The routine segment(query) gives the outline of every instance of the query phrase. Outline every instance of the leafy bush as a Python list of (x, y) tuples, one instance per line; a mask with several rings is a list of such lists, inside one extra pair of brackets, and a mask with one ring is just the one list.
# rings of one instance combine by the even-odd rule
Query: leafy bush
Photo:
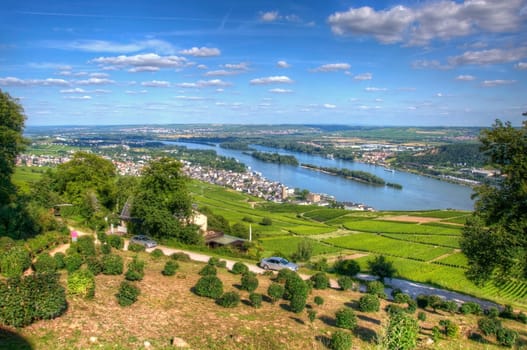
[[(125, 280), (125, 281), (121, 282), (119, 290), (116, 295), (118, 302), (120, 306), (127, 306), (131, 305), (136, 302), (140, 294), (140, 290), (137, 286), (130, 282)], [(108, 236), (111, 237), (113, 236)]]
[(36, 273), (31, 275), (22, 277), (14, 277), (0, 282), (0, 323), (11, 326), (18, 327), (26, 326), (40, 319), (51, 319), (60, 315), (66, 310), (67, 305), (65, 289), (60, 284), (58, 275), (54, 274), (42, 274)]
[(363, 312), (374, 312), (379, 311), (380, 306), (380, 302), (378, 297), (377, 296), (377, 295), (372, 294), (368, 294), (363, 296), (359, 299), (359, 310)]
[(326, 272), (329, 270), (329, 266), (326, 258), (322, 258), (311, 264), (311, 268), (316, 271)]
[(232, 273), (235, 274), (243, 274), (247, 272), (249, 272), (249, 268), (244, 263), (240, 262), (235, 262), (231, 270)]
[(128, 265), (128, 269), (126, 273), (125, 274), (125, 279), (131, 281), (138, 281), (143, 279), (144, 275), (144, 261), (141, 260), (136, 257), (134, 257), (134, 258)]
[(417, 304), (414, 300), (410, 299), (407, 304), (408, 304), (406, 311), (409, 313), (414, 313), (417, 309)]
[(292, 312), (299, 313), (303, 311), (305, 307), (307, 299), (307, 295), (299, 294), (293, 294), (289, 300), (290, 301), (290, 305), (289, 305)]
[(112, 234), (107, 236), (107, 240), (106, 241), (111, 247), (119, 250), (123, 248), (124, 246), (124, 242), (123, 238), (117, 235), (114, 235)]
[(320, 296), (315, 296), (314, 299), (314, 303), (319, 306), (324, 304), (324, 299)]
[(174, 260), (178, 261), (187, 262), (191, 261), (190, 257), (188, 254), (181, 252), (175, 252), (177, 253), (173, 253), (170, 257)]
[(356, 328), (357, 324), (357, 319), (355, 314), (352, 309), (348, 308), (340, 308), (336, 313), (336, 325), (337, 327), (346, 329), (353, 330)]
[(262, 299), (263, 299), (262, 295), (258, 293), (250, 293), (249, 298), (249, 300), (252, 306), (256, 308), (260, 308), (262, 303)]
[(429, 299), (427, 295), (421, 294), (419, 295), (417, 295), (416, 300), (418, 307), (425, 309), (425, 308), (429, 306)]
[(259, 283), (259, 281), (255, 274), (250, 272), (242, 275), (241, 282), (241, 289), (246, 291), (253, 292), (258, 287)]
[(161, 273), (166, 276), (171, 276), (175, 275), (176, 272), (179, 267), (179, 265), (177, 261), (172, 260), (168, 260), (165, 264), (165, 265)]
[(208, 275), (200, 278), (194, 288), (194, 292), (198, 295), (215, 299), (219, 298), (223, 293), (223, 284), (221, 280), (216, 276), (212, 275)]
[(289, 269), (280, 269), (275, 279), (275, 281), (281, 283), (285, 283), (290, 277), (295, 275), (296, 273), (293, 271)]
[(100, 241), (102, 245), (103, 244), (107, 242), (107, 239), (108, 235), (103, 231), (98, 231), (97, 233), (97, 237), (99, 241)]
[(210, 276), (208, 275), (216, 276), (217, 274), (217, 268), (212, 265), (207, 264), (199, 271), (199, 275), (204, 276)]
[(130, 242), (127, 249), (130, 251), (138, 253), (139, 252), (144, 252), (146, 249), (147, 248), (143, 245), (138, 243)]
[(421, 313), (420, 311), (417, 315), (418, 320), (422, 321), (426, 321), (426, 315), (425, 313), (421, 311)]
[(77, 270), (82, 266), (83, 260), (81, 255), (77, 253), (73, 253), (68, 255), (67, 254), (64, 260), (66, 270), (70, 273)]
[(370, 270), (371, 274), (379, 277), (382, 282), (386, 278), (391, 278), (396, 274), (396, 270), (393, 266), (393, 262), (387, 260), (385, 256), (381, 255), (371, 260), (368, 261), (368, 266)]
[(219, 258), (215, 257), (210, 257), (208, 261), (208, 265), (217, 266), (219, 264), (220, 260)]
[(455, 323), (450, 320), (441, 320), (439, 323), (440, 326), (444, 327), (444, 332), (443, 332), (447, 337), (451, 338), (456, 337), (459, 333), (459, 326)]
[(477, 303), (473, 302), (464, 302), (459, 308), (459, 312), (465, 315), (472, 314), (478, 315), (482, 314), (482, 310), (481, 306)]
[(95, 275), (99, 275), (101, 272), (102, 274), (103, 266), (101, 260), (94, 256), (93, 256), (86, 258), (86, 263), (88, 270), (89, 270)]
[(360, 266), (357, 261), (350, 259), (346, 259), (348, 260), (339, 260), (335, 262), (334, 267), (335, 272), (341, 275), (344, 275), (352, 277), (356, 275), (356, 274), (360, 272)]
[(61, 252), (57, 252), (53, 257), (55, 261), (57, 270), (59, 270), (65, 268), (65, 254)]
[(404, 313), (395, 313), (390, 315), (390, 319), (384, 335), (380, 341), (382, 348), (392, 350), (401, 350), (414, 349), (417, 345), (417, 341), (419, 333), (419, 327), (416, 320)]
[(0, 261), (0, 272), (7, 277), (14, 277), (21, 276), (23, 272), (31, 266), (31, 260), (29, 252), (23, 247), (19, 246), (16, 246), (1, 254)]
[(527, 324), (527, 314), (526, 314), (521, 311), (518, 314), (517, 319), (518, 317), (518, 321), (524, 324)]
[(311, 257), (313, 253), (313, 245), (312, 241), (305, 238), (303, 240), (299, 241), (297, 245), (297, 249), (292, 255), (292, 259), (296, 261), (308, 261)]
[(332, 334), (330, 345), (330, 349), (335, 350), (347, 350), (351, 349), (352, 345), (352, 335), (348, 332), (338, 330)]
[(285, 283), (284, 299), (290, 300), (293, 295), (298, 294), (304, 294), (306, 297), (309, 291), (308, 287), (306, 283), (297, 273), (293, 273), (288, 278)]
[(307, 312), (309, 321), (312, 323), (316, 318), (317, 311), (316, 313), (316, 311), (312, 309), (308, 309)]
[(33, 267), (36, 272), (43, 273), (54, 273), (57, 269), (57, 264), (54, 258), (52, 257), (47, 253), (43, 253), (38, 256), (34, 264), (33, 263)]
[(164, 252), (161, 249), (157, 248), (150, 253), (150, 256), (154, 259), (160, 259), (160, 258), (165, 256)]
[(121, 256), (113, 254), (109, 254), (102, 257), (103, 272), (102, 270), (103, 274), (108, 275), (119, 275), (123, 273), (123, 260)]
[(81, 269), (72, 272), (68, 275), (67, 284), (67, 288), (68, 294), (80, 296), (87, 299), (92, 299), (95, 294), (95, 281), (94, 274), (89, 270), (85, 269)]
[(111, 249), (112, 249), (111, 245), (105, 242), (106, 243), (104, 243), (100, 246), (102, 254), (109, 254), (111, 253)]
[(387, 313), (390, 315), (392, 315), (400, 313), (405, 313), (405, 309), (397, 304), (389, 304), (386, 308)]
[(217, 301), (218, 304), (226, 308), (232, 308), (237, 306), (240, 302), (240, 294), (234, 291), (230, 291), (223, 294)]
[(407, 303), (411, 300), (412, 300), (410, 296), (408, 294), (402, 293), (397, 293), (396, 295), (395, 293), (394, 299), (393, 301), (398, 304), (402, 304)]
[(381, 298), (386, 298), (386, 295), (384, 291), (384, 285), (382, 282), (378, 281), (371, 281), (367, 283), (366, 288), (367, 293), (376, 295)]
[(339, 286), (342, 290), (348, 290), (352, 288), (353, 286), (353, 280), (351, 277), (347, 276), (342, 276), (338, 278), (337, 282)]
[(272, 224), (272, 219), (268, 217), (263, 217), (260, 223), (261, 225), (266, 226), (271, 226)]
[(313, 282), (313, 287), (316, 289), (322, 289), (320, 290), (327, 289), (329, 286), (329, 279), (325, 273), (323, 272), (319, 272), (314, 275), (309, 279)]
[(80, 236), (76, 244), (77, 248), (77, 250), (82, 257), (95, 256), (96, 254), (96, 250), (94, 242), (92, 237), (90, 236)]
[(279, 300), (283, 297), (285, 291), (284, 287), (280, 284), (276, 283), (271, 283), (268, 288), (267, 293), (273, 303), (274, 303)]
[(516, 319), (516, 315), (511, 305), (506, 305), (504, 309), (499, 313), (499, 316), (506, 319), (510, 319), (514, 320)]
[(502, 325), (500, 320), (496, 318), (488, 317), (484, 317), (486, 318), (481, 318), (478, 322), (478, 327), (485, 336), (492, 335), (496, 335), (498, 330), (502, 328)]
[(485, 315), (486, 315), (491, 318), (495, 318), (499, 316), (499, 310), (495, 307), (490, 307), (490, 308), (485, 310)]
[(514, 330), (506, 328), (501, 328), (497, 331), (496, 338), (497, 336), (497, 341), (502, 345), (508, 347), (513, 347), (516, 343), (519, 336), (518, 332)]
[(455, 301), (451, 301), (451, 300), (449, 301), (444, 301), (440, 303), (438, 308), (441, 310), (448, 311), (446, 312), (454, 313), (457, 311), (458, 307), (457, 303)]

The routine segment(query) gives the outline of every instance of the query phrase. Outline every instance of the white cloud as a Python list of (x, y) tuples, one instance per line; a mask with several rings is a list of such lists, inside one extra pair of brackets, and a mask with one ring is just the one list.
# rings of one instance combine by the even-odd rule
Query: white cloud
[(281, 61), (278, 61), (276, 65), (278, 66), (276, 67), (283, 68), (289, 68), (292, 66), (289, 63), (283, 60), (279, 60)]
[(486, 80), (482, 82), (482, 86), (487, 87), (492, 87), (504, 85), (508, 85), (516, 83), (516, 80)]
[(155, 72), (160, 70), (160, 68), (159, 67), (147, 66), (141, 66), (139, 67), (134, 67), (129, 69), (128, 72), (136, 73), (139, 72)]
[(153, 81), (149, 81), (141, 82), (141, 85), (147, 87), (169, 87), (171, 86), (170, 82), (166, 81), (152, 80)]
[(88, 95), (84, 95), (82, 96), (68, 96), (64, 97), (65, 99), (76, 100), (91, 100), (92, 98), (92, 97)]
[(90, 76), (94, 78), (108, 78), (109, 76), (109, 74), (105, 73), (95, 72), (97, 73), (91, 73)]
[(164, 68), (181, 68), (189, 65), (188, 61), (185, 57), (175, 56), (163, 56), (153, 53), (148, 53), (146, 54), (141, 54), (130, 56), (124, 55), (109, 57), (100, 57), (92, 60), (89, 62), (100, 64), (106, 68), (115, 69), (122, 69), (130, 66), (135, 72), (144, 71), (151, 71), (155, 68), (159, 69)]
[(224, 76), (235, 75), (241, 73), (241, 71), (229, 70), (215, 70), (213, 71), (209, 71), (204, 74), (206, 76)]
[(519, 70), (527, 70), (527, 62), (518, 62), (514, 67)]
[(360, 80), (364, 81), (365, 80), (371, 80), (373, 77), (371, 73), (364, 73), (356, 75), (355, 75), (353, 79), (356, 80)]
[(311, 70), (314, 72), (329, 72), (342, 71), (346, 71), (350, 69), (352, 67), (347, 63), (333, 63), (331, 64), (325, 64), (314, 69)]
[(209, 68), (207, 66), (203, 64), (200, 64), (196, 67), (199, 69), (205, 70)]
[(217, 48), (199, 47), (201, 48), (195, 47), (190, 48), (192, 49), (188, 49), (179, 51), (180, 54), (184, 55), (188, 55), (198, 57), (206, 57), (219, 56), (222, 52)]
[(150, 39), (148, 40), (136, 41), (128, 43), (120, 43), (103, 40), (87, 40), (65, 41), (48, 41), (42, 42), (43, 46), (56, 49), (77, 50), (89, 52), (129, 53), (138, 52), (140, 51), (149, 50), (165, 54), (171, 54), (175, 52), (173, 45), (165, 41), (157, 39)]
[(275, 88), (273, 89), (268, 90), (269, 92), (279, 94), (283, 94), (292, 93), (293, 91), (294, 90), (278, 88)]
[(278, 11), (268, 11), (270, 12), (265, 12), (261, 14), (260, 19), (265, 22), (272, 22), (278, 20), (280, 17), (278, 13)]
[(286, 76), (271, 76), (267, 77), (264, 77), (250, 80), (250, 84), (255, 85), (262, 85), (278, 83), (293, 83), (293, 80)]
[(249, 63), (243, 62), (235, 64), (224, 64), (222, 67), (226, 69), (237, 70), (248, 70), (249, 68)]
[(352, 8), (343, 12), (337, 12), (328, 17), (328, 21), (333, 32), (338, 35), (371, 36), (383, 43), (407, 42), (414, 45), (423, 45), (435, 39), (447, 40), (455, 37), (459, 37), (481, 32), (497, 33), (519, 31), (521, 26), (522, 16), (520, 10), (524, 4), (524, 0), (493, 1), (475, 0), (466, 0), (462, 2), (457, 2), (446, 0), (440, 0), (417, 5), (413, 7), (397, 6), (382, 10), (376, 10), (371, 7)]
[(475, 80), (475, 77), (471, 75), (459, 75), (454, 79), (461, 81), (471, 81)]
[(189, 82), (180, 83), (176, 84), (178, 87), (187, 88), (193, 88), (214, 87), (221, 87), (230, 86), (231, 84), (220, 79), (213, 79), (211, 80), (200, 80), (196, 82), (189, 83)]
[(72, 94), (87, 93), (87, 91), (81, 88), (74, 88), (70, 89), (66, 89), (60, 90), (60, 93)]
[(387, 89), (385, 88), (371, 87), (367, 87), (366, 86), (365, 91), (370, 92), (378, 92), (387, 91)]
[(175, 98), (181, 100), (188, 100), (190, 101), (201, 100), (205, 99), (203, 97), (195, 96), (191, 96), (180, 95), (175, 97)]
[(14, 77), (8, 77), (4, 78), (0, 78), (0, 86), (69, 86), (71, 83), (63, 79), (48, 78), (46, 79), (22, 79)]
[(441, 64), (438, 60), (416, 60), (412, 62), (412, 67), (415, 69), (437, 69), (442, 70), (451, 69), (452, 67), (450, 66)]
[(327, 109), (335, 109), (337, 106), (333, 104), (331, 104), (326, 103), (322, 105), (324, 106), (323, 107)]
[(477, 51), (466, 51), (461, 55), (450, 57), (448, 58), (448, 62), (452, 65), (458, 66), (459, 65), (486, 65), (504, 63), (516, 61), (527, 56), (527, 47), (521, 47), (507, 50), (503, 49), (493, 49)]
[(90, 78), (86, 80), (80, 80), (76, 82), (77, 84), (82, 85), (99, 85), (112, 84), (116, 82), (114, 81), (109, 79), (103, 78)]

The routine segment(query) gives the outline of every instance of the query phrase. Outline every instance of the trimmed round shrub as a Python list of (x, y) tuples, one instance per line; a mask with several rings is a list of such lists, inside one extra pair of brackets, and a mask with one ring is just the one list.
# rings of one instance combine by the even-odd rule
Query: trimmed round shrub
[(107, 242), (112, 248), (119, 249), (117, 250), (123, 249), (124, 245), (124, 239), (121, 237), (117, 235), (111, 234), (112, 235), (107, 235), (106, 243)]
[(426, 313), (421, 311), (417, 314), (417, 316), (418, 320), (422, 321), (426, 321)]
[(111, 245), (105, 242), (106, 243), (101, 244), (100, 249), (102, 254), (110, 254), (112, 249)]
[(262, 295), (258, 293), (251, 293), (249, 296), (249, 300), (252, 306), (256, 308), (260, 308), (262, 303), (262, 299), (263, 299)]
[(150, 253), (150, 256), (154, 259), (160, 259), (160, 258), (165, 256), (164, 252), (161, 249), (157, 248)]
[(444, 333), (447, 337), (451, 338), (456, 337), (459, 333), (459, 327), (456, 323), (451, 321), (452, 320), (440, 320), (439, 325), (443, 327), (444, 327)]
[(77, 246), (77, 250), (83, 257), (94, 256), (96, 255), (96, 250), (93, 238), (90, 236), (80, 236), (78, 239), (76, 246)]
[(411, 299), (409, 300), (408, 301), (408, 305), (406, 309), (407, 313), (414, 313), (417, 309), (417, 302)]
[(316, 311), (312, 309), (308, 309), (307, 312), (309, 321), (312, 323), (313, 323), (316, 318), (317, 311), (316, 313)]
[[(114, 254), (109, 254), (102, 257), (103, 272), (102, 270), (103, 274), (108, 275), (119, 275), (123, 273), (123, 260), (121, 256)], [(108, 236), (111, 237), (113, 236)]]
[(68, 255), (67, 254), (64, 260), (66, 270), (70, 273), (77, 270), (82, 266), (83, 260), (81, 255), (77, 253), (73, 253)]
[(23, 247), (19, 246), (15, 246), (0, 256), (0, 270), (4, 276), (9, 277), (14, 277), (21, 276), (23, 272), (31, 266), (31, 260), (29, 252)]
[(276, 282), (280, 283), (284, 283), (292, 276), (296, 275), (297, 274), (293, 271), (289, 269), (280, 269), (275, 279)]
[(200, 278), (194, 288), (195, 293), (200, 296), (207, 297), (215, 299), (219, 298), (223, 293), (223, 284), (221, 280), (216, 276), (212, 275), (208, 275)]
[[(402, 293), (396, 293), (393, 297), (394, 299), (393, 298), (394, 303), (401, 304), (407, 303), (411, 300), (412, 300), (410, 296), (407, 294), (400, 292)], [(393, 293), (391, 294), (393, 295)]]
[(289, 305), (292, 312), (299, 313), (303, 311), (306, 305), (307, 299), (307, 295), (301, 294), (303, 293), (299, 293), (297, 294), (293, 294), (289, 300), (290, 300), (290, 304)]
[(218, 297), (217, 303), (221, 306), (225, 307), (226, 308), (232, 308), (238, 306), (240, 302), (240, 294), (234, 291), (224, 293), (219, 299)]
[(227, 262), (225, 260), (221, 260), (217, 263), (217, 267), (220, 268), (226, 268), (227, 266)]
[(390, 315), (398, 314), (401, 313), (405, 313), (405, 309), (404, 308), (397, 304), (391, 304), (386, 307), (386, 312)]
[(348, 290), (352, 288), (353, 286), (353, 280), (351, 277), (347, 276), (342, 276), (338, 278), (337, 282), (339, 286), (342, 290)]
[(346, 329), (353, 330), (356, 328), (357, 324), (357, 319), (355, 314), (352, 309), (348, 308), (342, 308), (337, 311), (335, 315), (336, 315), (335, 323), (337, 327)]
[(368, 294), (363, 296), (359, 299), (359, 310), (363, 312), (374, 312), (379, 311), (380, 306), (380, 302), (378, 297), (377, 296), (377, 295), (372, 294)]
[(97, 237), (99, 241), (100, 241), (102, 245), (103, 244), (107, 242), (107, 237), (109, 236), (105, 233), (107, 232), (102, 231), (98, 231), (97, 233)]
[(449, 301), (444, 301), (441, 303), (440, 304), (438, 308), (441, 310), (442, 310), (446, 311), (450, 313), (454, 313), (458, 310), (458, 306), (456, 302), (451, 300)]
[(178, 261), (187, 262), (191, 261), (190, 256), (187, 254), (183, 252), (178, 252), (171, 254), (171, 256), (170, 257), (174, 260)]
[(99, 275), (101, 272), (102, 274), (103, 266), (101, 260), (94, 256), (93, 256), (86, 258), (86, 263), (88, 270), (89, 270), (95, 275)]
[(220, 259), (216, 257), (210, 257), (208, 261), (208, 265), (217, 266), (218, 266), (218, 265), (220, 261)]
[(485, 310), (484, 314), (491, 318), (495, 318), (499, 316), (499, 310), (495, 307), (490, 307), (490, 308)]
[(140, 288), (135, 285), (131, 282), (125, 280), (125, 281), (121, 282), (119, 290), (116, 296), (120, 306), (127, 306), (131, 305), (136, 302), (140, 293)]
[(381, 298), (386, 298), (386, 295), (384, 289), (384, 285), (382, 282), (378, 281), (369, 281), (366, 286), (366, 290), (368, 294), (374, 294)]
[(344, 275), (352, 277), (356, 275), (356, 274), (360, 272), (360, 266), (357, 261), (356, 261), (352, 259), (347, 259), (345, 260), (339, 260), (335, 262), (334, 267), (335, 272), (341, 275)]
[(165, 264), (165, 265), (161, 273), (166, 276), (171, 276), (175, 275), (176, 272), (179, 267), (179, 265), (177, 261), (172, 260), (168, 260)]
[(43, 253), (38, 256), (34, 264), (33, 263), (33, 268), (36, 272), (43, 273), (54, 273), (57, 269), (57, 264), (54, 258), (52, 257), (47, 253)]
[(509, 347), (513, 347), (516, 343), (519, 336), (518, 332), (514, 330), (506, 328), (501, 328), (497, 331), (496, 335), (498, 343), (504, 346)]
[(482, 310), (481, 306), (477, 303), (473, 302), (464, 302), (459, 308), (459, 312), (465, 315), (472, 314), (478, 315), (482, 314)]
[(235, 262), (232, 267), (231, 272), (234, 274), (243, 274), (247, 272), (249, 272), (249, 268), (244, 263), (240, 262)]
[(487, 317), (479, 319), (478, 322), (478, 327), (485, 336), (498, 334), (497, 333), (497, 331), (502, 328), (502, 325), (500, 320), (496, 318)]
[(67, 284), (67, 288), (68, 294), (72, 295), (76, 295), (88, 299), (92, 299), (95, 294), (95, 281), (94, 274), (90, 270), (84, 269), (79, 269), (81, 270), (74, 271), (68, 275)]
[(137, 243), (130, 242), (127, 249), (130, 251), (138, 253), (139, 252), (143, 252), (147, 249), (146, 248), (144, 245)]
[(57, 252), (53, 257), (56, 263), (56, 267), (58, 271), (59, 270), (65, 268), (65, 254), (61, 252)]
[(242, 275), (241, 280), (241, 289), (246, 291), (253, 292), (258, 287), (259, 283), (259, 281), (255, 274), (251, 273), (246, 273)]
[(273, 303), (274, 303), (282, 298), (284, 294), (285, 290), (283, 285), (276, 283), (271, 283), (268, 288), (267, 293)]
[(210, 276), (208, 275), (216, 276), (217, 274), (217, 270), (215, 266), (207, 264), (199, 271), (199, 275), (204, 276)]
[(335, 350), (347, 350), (351, 349), (352, 345), (352, 334), (348, 332), (337, 330), (332, 335), (330, 343), (330, 349)]
[(319, 306), (324, 304), (324, 299), (320, 296), (315, 296), (314, 299), (314, 303)]
[(128, 269), (126, 273), (125, 274), (125, 279), (131, 281), (138, 281), (143, 279), (144, 275), (144, 261), (141, 260), (136, 257), (134, 257), (134, 258), (128, 265)]
[(326, 289), (329, 287), (329, 279), (325, 273), (323, 272), (319, 272), (312, 276), (311, 276), (310, 280), (313, 284), (313, 288), (321, 290)]

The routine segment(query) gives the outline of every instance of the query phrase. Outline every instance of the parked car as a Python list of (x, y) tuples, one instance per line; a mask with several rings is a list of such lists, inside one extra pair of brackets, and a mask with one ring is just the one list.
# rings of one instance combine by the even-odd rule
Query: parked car
[(259, 262), (260, 267), (266, 270), (280, 270), (286, 268), (296, 272), (298, 270), (298, 266), (294, 263), (290, 262), (286, 259), (281, 257), (268, 257), (270, 258), (265, 258), (261, 259), (260, 264)]
[(156, 247), (157, 246), (157, 242), (154, 240), (144, 235), (136, 235), (131, 238), (130, 243), (140, 244), (148, 248)]

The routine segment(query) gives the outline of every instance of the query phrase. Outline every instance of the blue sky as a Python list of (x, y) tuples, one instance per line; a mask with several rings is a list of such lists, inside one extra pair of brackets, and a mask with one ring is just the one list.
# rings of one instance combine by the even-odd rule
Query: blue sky
[(309, 123), (363, 125), (488, 126), (497, 118), (520, 125), (527, 110), (527, 0), (476, 0), (454, 1), (441, 0), (357, 1), (220, 1), (216, 0), (140, 1), (8, 1), (3, 1), (0, 17), (0, 88), (21, 100), (27, 116), (27, 125), (81, 125), (195, 123), (241, 123), (246, 124)]

